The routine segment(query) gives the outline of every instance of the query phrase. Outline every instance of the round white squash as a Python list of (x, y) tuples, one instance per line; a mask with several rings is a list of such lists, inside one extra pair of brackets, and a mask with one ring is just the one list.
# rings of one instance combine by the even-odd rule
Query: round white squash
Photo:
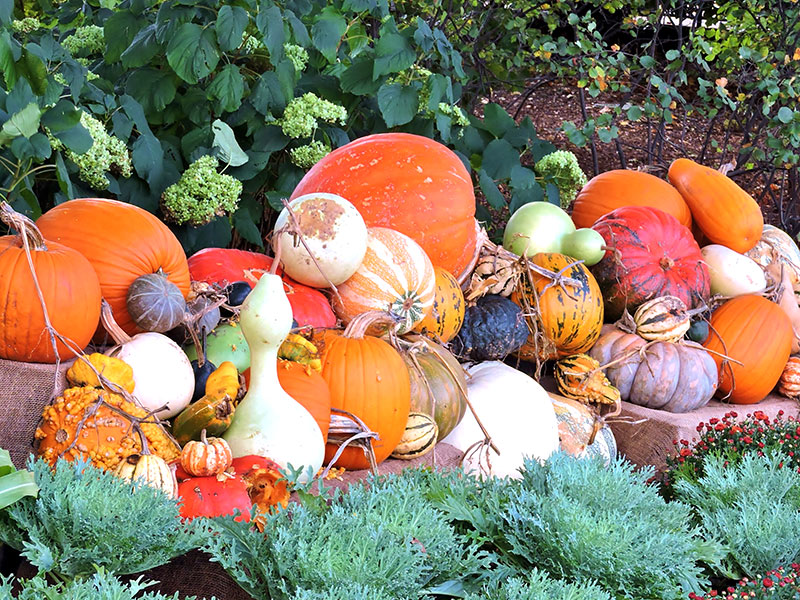
[(341, 284), (352, 276), (361, 264), (367, 249), (367, 228), (363, 218), (353, 204), (338, 195), (326, 193), (312, 193), (298, 197), (289, 204), (295, 220), (306, 245), (289, 231), (277, 232), (289, 223), (289, 212), (285, 206), (276, 220), (273, 247), (276, 251), (280, 244), (280, 258), (285, 272), (298, 282), (315, 287), (327, 287)]
[(544, 461), (559, 448), (559, 440), (557, 419), (548, 394), (536, 381), (527, 375), (499, 361), (490, 361), (477, 364), (468, 368), (468, 398), (501, 455), (486, 447), (478, 453), (473, 446), (482, 440), (484, 436), (471, 411), (467, 411), (459, 425), (442, 441), (464, 451), (470, 450), (464, 460), (463, 466), (466, 472), (475, 475), (520, 478), (525, 456)]
[(706, 245), (701, 250), (704, 261), (708, 267), (710, 274), (710, 289), (712, 294), (732, 297), (747, 294), (759, 293), (766, 288), (766, 279), (763, 269), (753, 260), (725, 246), (717, 244)]
[(125, 361), (132, 368), (135, 382), (134, 396), (145, 410), (154, 412), (160, 419), (168, 419), (180, 413), (190, 402), (193, 394), (195, 383), (193, 370), (189, 359), (177, 343), (160, 333), (148, 332), (135, 335), (131, 340), (110, 349), (105, 353)]

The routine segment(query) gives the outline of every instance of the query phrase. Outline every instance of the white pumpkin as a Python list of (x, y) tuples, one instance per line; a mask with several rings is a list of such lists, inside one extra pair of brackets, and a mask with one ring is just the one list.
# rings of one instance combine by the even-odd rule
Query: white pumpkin
[(152, 332), (138, 334), (107, 351), (106, 354), (121, 359), (132, 367), (135, 384), (134, 396), (145, 410), (152, 411), (165, 407), (155, 413), (160, 419), (168, 419), (178, 414), (190, 403), (195, 385), (194, 373), (190, 361), (178, 344), (163, 334)]
[(725, 246), (717, 244), (711, 244), (702, 248), (701, 252), (710, 274), (710, 290), (712, 294), (733, 297), (746, 294), (752, 294), (762, 292), (766, 287), (766, 279), (763, 269), (752, 259)]
[[(468, 396), (471, 404), (499, 451), (499, 455), (486, 446), (479, 453), (471, 449), (465, 457), (463, 465), (466, 472), (475, 475), (520, 478), (525, 456), (544, 461), (559, 448), (558, 425), (556, 415), (547, 392), (531, 377), (499, 361), (488, 361), (468, 367)], [(462, 451), (466, 451), (485, 438), (472, 412), (468, 410), (460, 423), (442, 442), (452, 445)]]
[[(341, 284), (352, 276), (361, 264), (367, 249), (367, 227), (361, 215), (354, 205), (340, 196), (328, 193), (311, 193), (296, 198), (289, 205), (305, 244), (288, 230), (275, 234), (273, 241), (273, 248), (280, 246), (280, 258), (285, 272), (298, 282), (315, 287), (327, 287)], [(289, 211), (285, 206), (276, 220), (275, 233), (289, 224)]]

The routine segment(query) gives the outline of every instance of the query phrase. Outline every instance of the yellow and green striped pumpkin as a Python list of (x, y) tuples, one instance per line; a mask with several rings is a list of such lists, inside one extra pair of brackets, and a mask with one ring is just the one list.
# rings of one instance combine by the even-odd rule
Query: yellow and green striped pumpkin
[(422, 247), (409, 237), (392, 229), (380, 227), (368, 228), (368, 245), (364, 259), (355, 274), (338, 287), (338, 296), (334, 293), (333, 304), (336, 315), (348, 324), (356, 315), (369, 311), (378, 310), (388, 312), (399, 321), (398, 333), (402, 334), (418, 328), (432, 308), (435, 291), (435, 272), (432, 264)]

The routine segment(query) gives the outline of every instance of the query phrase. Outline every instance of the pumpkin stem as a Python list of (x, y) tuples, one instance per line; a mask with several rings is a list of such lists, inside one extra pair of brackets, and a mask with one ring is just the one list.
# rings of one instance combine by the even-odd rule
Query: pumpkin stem
[(132, 339), (117, 323), (114, 318), (112, 310), (107, 301), (103, 298), (101, 301), (101, 322), (103, 326), (111, 336), (115, 343), (120, 345), (131, 341)]
[(356, 316), (347, 326), (342, 335), (347, 338), (354, 339), (363, 339), (366, 334), (368, 329), (372, 326), (378, 326), (382, 329), (387, 329), (391, 332), (394, 332), (400, 324), (397, 318), (385, 311), (377, 310), (367, 311)]
[(663, 256), (659, 261), (659, 264), (662, 269), (666, 271), (671, 269), (675, 265), (674, 260), (667, 256)]
[(32, 219), (16, 211), (6, 202), (0, 200), (0, 219), (4, 224), (18, 232), (18, 236), (27, 238), (28, 243), (32, 250), (41, 251), (46, 251), (47, 249), (44, 238)]
[(205, 427), (201, 431), (201, 433), (200, 440), (203, 445), (207, 447), (209, 444), (207, 440), (207, 436)]

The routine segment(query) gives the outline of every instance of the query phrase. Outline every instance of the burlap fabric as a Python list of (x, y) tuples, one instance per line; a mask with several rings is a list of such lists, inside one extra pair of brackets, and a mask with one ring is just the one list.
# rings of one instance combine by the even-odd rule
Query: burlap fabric
[(8, 450), (15, 465), (19, 468), (24, 467), (32, 450), (34, 433), (44, 407), (51, 402), (54, 392), (59, 395), (66, 387), (65, 373), (74, 360), (62, 362), (57, 371), (55, 365), (16, 362), (0, 359), (0, 436), (0, 447)]
[(690, 440), (698, 438), (697, 426), (702, 422), (708, 422), (712, 417), (721, 418), (727, 413), (732, 411), (737, 413), (737, 420), (742, 420), (750, 413), (761, 411), (774, 419), (780, 410), (784, 411), (784, 417), (800, 415), (800, 403), (776, 394), (772, 394), (757, 404), (749, 405), (734, 405), (713, 400), (706, 406), (693, 412), (677, 414), (642, 407), (623, 401), (622, 420), (612, 421), (610, 425), (617, 442), (619, 453), (638, 466), (653, 465), (659, 472), (666, 467), (667, 456), (675, 453), (674, 440)]

